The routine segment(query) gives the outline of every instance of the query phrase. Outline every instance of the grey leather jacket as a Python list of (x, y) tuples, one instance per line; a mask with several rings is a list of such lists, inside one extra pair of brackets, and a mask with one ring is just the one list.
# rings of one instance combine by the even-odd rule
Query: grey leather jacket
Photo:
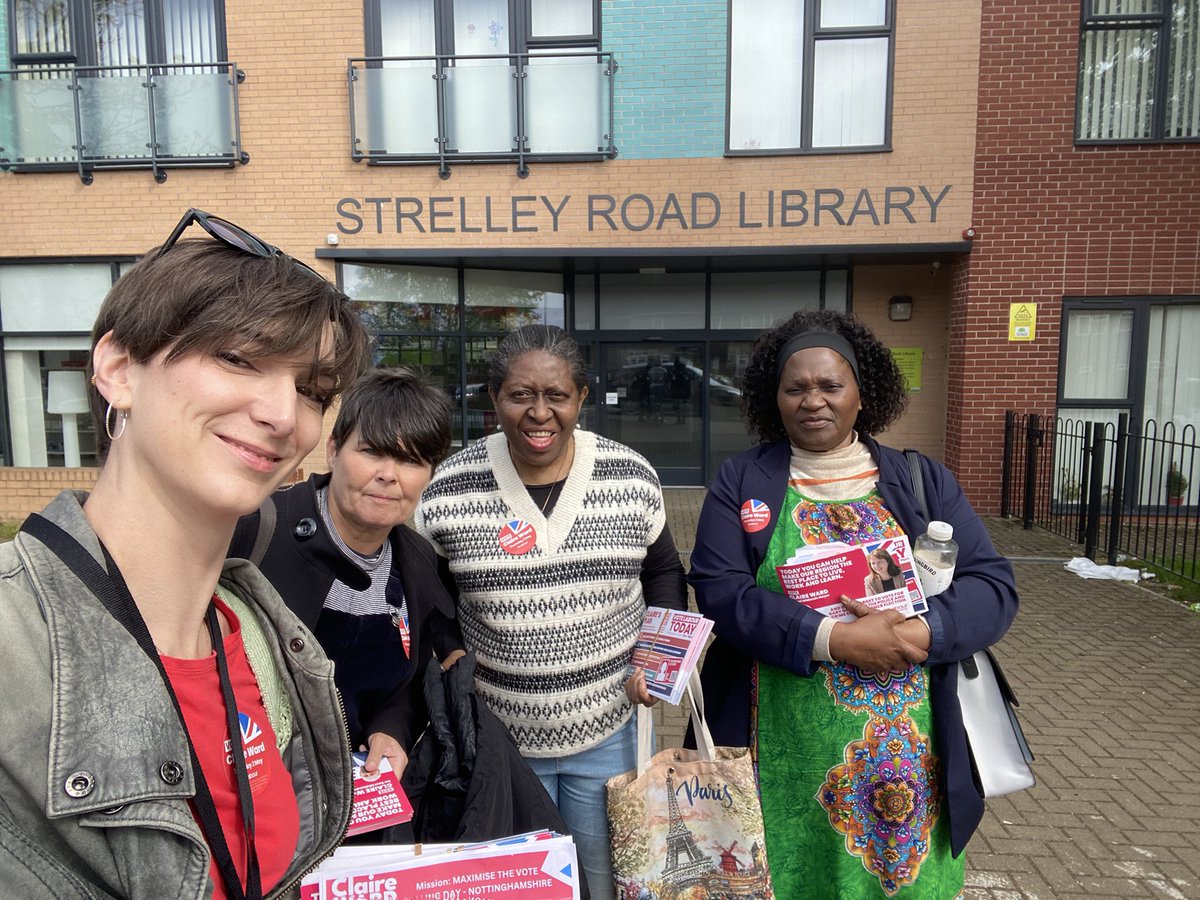
[[(102, 898), (205, 898), (211, 895), (209, 850), (187, 802), (195, 791), (185, 734), (156, 666), (82, 582), (50, 550), (29, 535), (19, 534), (14, 542), (0, 545), (0, 634), (5, 638), (0, 660), (0, 893), (7, 897)], [(301, 815), (297, 855), (273, 896), (298, 896), (298, 880), (336, 847), (345, 832), (351, 805), (351, 762), (344, 719), (330, 664), (309, 632), (293, 616), (257, 569), (243, 561), (228, 561), (220, 583), (243, 600), (242, 617), (254, 615), (250, 630), (265, 638), (255, 650), (246, 642), (267, 706), (291, 724), (283, 758), (293, 780)], [(63, 493), (43, 511), (100, 560), (99, 544), (82, 511), (83, 494)]]

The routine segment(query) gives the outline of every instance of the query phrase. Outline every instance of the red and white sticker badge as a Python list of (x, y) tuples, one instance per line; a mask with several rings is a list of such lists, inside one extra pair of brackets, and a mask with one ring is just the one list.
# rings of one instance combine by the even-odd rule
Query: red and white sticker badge
[(536, 531), (532, 525), (522, 520), (516, 519), (507, 522), (499, 531), (499, 543), (502, 550), (511, 555), (517, 556), (526, 554), (536, 543)]
[(771, 513), (770, 507), (761, 500), (750, 499), (743, 504), (740, 510), (740, 516), (743, 529), (748, 533), (754, 533), (762, 530), (769, 524)]

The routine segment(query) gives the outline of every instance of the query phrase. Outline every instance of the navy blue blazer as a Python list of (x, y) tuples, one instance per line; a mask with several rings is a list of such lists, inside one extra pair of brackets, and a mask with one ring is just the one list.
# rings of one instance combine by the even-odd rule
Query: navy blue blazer
[[(790, 444), (784, 441), (758, 446), (723, 463), (701, 510), (689, 577), (700, 611), (714, 621), (714, 640), (706, 655), (702, 674), (708, 722), (717, 745), (745, 746), (749, 739), (751, 663), (755, 659), (806, 677), (818, 668), (811, 659), (815, 634), (823, 616), (784, 596), (756, 586), (756, 575), (783, 507), (789, 474)], [(1002, 639), (1016, 614), (1018, 603), (1011, 564), (997, 553), (984, 526), (952, 474), (938, 462), (921, 457), (925, 491), (931, 517), (951, 524), (960, 549), (953, 583), (946, 592), (930, 599), (929, 624), (933, 635), (928, 660), (932, 712), (943, 769), (953, 853), (959, 855), (983, 816), (983, 800), (974, 782), (956, 691), (958, 666), (953, 664)], [(904, 453), (861, 438), (880, 467), (878, 490), (905, 533), (919, 537), (927, 525), (918, 508)], [(768, 505), (771, 519), (764, 529), (747, 533), (740, 522), (741, 505), (752, 498)]]

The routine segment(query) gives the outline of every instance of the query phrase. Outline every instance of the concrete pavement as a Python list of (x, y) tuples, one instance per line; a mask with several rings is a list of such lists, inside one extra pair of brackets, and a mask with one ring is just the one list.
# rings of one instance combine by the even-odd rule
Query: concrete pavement
[[(1018, 521), (994, 519), (987, 523), (998, 548), (1013, 560), (1022, 604), (1020, 614), (996, 653), (1019, 699), (1022, 724), (1035, 754), (1036, 788), (989, 802), (985, 820), (967, 848), (966, 898), (1000, 900), (1064, 898), (1200, 898), (1200, 629), (1200, 616), (1153, 590), (1123, 582), (1084, 580), (1062, 568), (1066, 559), (1083, 554), (1079, 546), (1042, 530), (1024, 531)], [(665, 490), (669, 523), (686, 566), (704, 493), (700, 488)], [(679, 709), (658, 712), (660, 745), (676, 744), (683, 731)]]

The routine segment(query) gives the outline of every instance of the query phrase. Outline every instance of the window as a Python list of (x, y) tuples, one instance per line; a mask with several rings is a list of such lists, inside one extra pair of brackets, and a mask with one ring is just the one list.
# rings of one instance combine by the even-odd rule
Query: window
[(596, 0), (500, 0), (368, 0), (367, 35), (368, 54), (387, 57), (440, 55), (466, 56), (527, 53), (568, 48), (595, 51), (599, 49), (599, 14)]
[(599, 284), (601, 292), (600, 327), (607, 330), (654, 331), (678, 329), (699, 329), (704, 327), (705, 303), (705, 275), (701, 273), (652, 275), (630, 274), (601, 275)]
[(91, 182), (90, 170), (107, 166), (152, 168), (158, 181), (166, 179), (162, 166), (226, 166), (248, 160), (241, 152), (236, 113), (237, 74), (225, 59), (224, 0), (6, 0), (9, 4), (11, 70), (0, 72), (0, 163), (22, 169), (75, 167), (86, 184)]
[(526, 324), (565, 325), (565, 286), (562, 274), (417, 265), (341, 263), (341, 288), (352, 298), (359, 313), (376, 340), (376, 363), (386, 365), (406, 365), (422, 370), (455, 399), (454, 433), (457, 442), (474, 440), (495, 430), (496, 422), (486, 384), (490, 360), (502, 336)]
[(714, 329), (766, 329), (787, 318), (797, 310), (816, 310), (821, 308), (821, 271), (715, 273), (711, 277), (711, 297), (710, 326)]
[(1071, 300), (1067, 301), (1065, 339), (1061, 352), (1059, 416), (1115, 422), (1118, 413), (1129, 412), (1136, 423), (1152, 419), (1161, 425), (1171, 421), (1179, 428), (1200, 422), (1200, 359), (1188, 350), (1200, 341), (1200, 304), (1135, 299), (1127, 300)]
[(890, 142), (891, 73), (893, 53), (894, 3), (886, 0), (730, 0), (729, 106), (727, 148), (730, 155), (858, 149), (886, 149)]
[(1122, 142), (1170, 140), (1195, 140), (1200, 138), (1200, 0), (1084, 0), (1078, 89), (1077, 140), (1084, 142)]
[(594, 159), (616, 155), (612, 137), (611, 84), (616, 68), (612, 55), (600, 52), (598, 2), (590, 0), (366, 0), (366, 60), (351, 60), (352, 128), (353, 158), (381, 162), (430, 160), (440, 163), (442, 177), (449, 177), (448, 162), (517, 159), (519, 174), (526, 174), (525, 157)]
[(114, 282), (116, 267), (109, 263), (64, 263), (0, 265), (0, 344), (3, 350), (4, 406), (7, 410), (8, 450), (0, 464), (22, 466), (96, 465), (95, 438), (90, 414), (80, 411), (87, 395), (83, 374), (90, 345), (89, 332), (102, 300)]
[[(1200, 340), (1200, 297), (1171, 298), (1067, 298), (1064, 302), (1064, 340), (1060, 352), (1060, 384), (1057, 415), (1067, 421), (1066, 430), (1083, 437), (1086, 423), (1102, 423), (1114, 430), (1122, 413), (1128, 416), (1129, 429), (1148, 438), (1147, 442), (1131, 441), (1127, 450), (1132, 461), (1126, 468), (1125, 497), (1142, 504), (1162, 504), (1167, 495), (1166, 478), (1168, 459), (1180, 459), (1175, 439), (1191, 445), (1200, 415), (1200, 361), (1193, 349)], [(1062, 440), (1055, 443), (1053, 470), (1060, 500), (1079, 498), (1080, 442)], [(1189, 471), (1192, 463), (1185, 457), (1180, 463)], [(1195, 501), (1194, 489), (1188, 502)]]
[(13, 62), (18, 66), (68, 63), (83, 66), (125, 66), (155, 63), (178, 64), (214, 62), (225, 58), (223, 0), (39, 0), (11, 0)]

